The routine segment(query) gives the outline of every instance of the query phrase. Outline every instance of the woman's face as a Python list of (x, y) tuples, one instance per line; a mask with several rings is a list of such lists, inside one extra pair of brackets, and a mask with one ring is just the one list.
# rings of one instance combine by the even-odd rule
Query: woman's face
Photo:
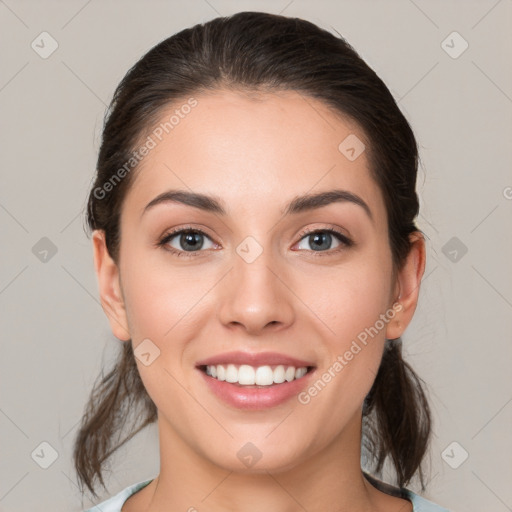
[[(370, 176), (363, 134), (357, 126), (341, 121), (322, 102), (290, 91), (253, 97), (235, 92), (220, 91), (195, 96), (197, 104), (160, 138), (151, 135), (156, 145), (145, 156), (122, 206), (119, 272), (120, 303), (111, 315), (112, 330), (120, 339), (132, 339), (141, 378), (158, 411), (161, 442), (186, 450), (222, 467), (237, 471), (288, 468), (339, 443), (358, 451), (348, 440), (359, 433), (362, 403), (376, 376), (386, 338), (397, 338), (395, 302), (399, 290), (392, 280), (392, 264), (385, 206), (378, 186)], [(285, 382), (258, 387), (218, 380), (198, 366), (210, 362), (232, 364), (227, 380), (259, 378)], [(317, 202), (301, 198), (334, 191), (351, 194), (355, 201), (326, 196)], [(163, 192), (182, 191), (181, 200), (165, 200), (147, 206)], [(287, 367), (315, 367), (304, 376), (289, 382), (295, 372)], [(192, 234), (164, 239), (173, 229), (194, 229)], [(174, 105), (161, 118), (165, 123), (180, 105)], [(193, 199), (192, 193), (210, 197), (211, 201)], [(235, 373), (244, 362), (250, 367)], [(250, 359), (250, 355), (263, 355), (262, 359)], [(218, 378), (223, 371), (214, 365)]]

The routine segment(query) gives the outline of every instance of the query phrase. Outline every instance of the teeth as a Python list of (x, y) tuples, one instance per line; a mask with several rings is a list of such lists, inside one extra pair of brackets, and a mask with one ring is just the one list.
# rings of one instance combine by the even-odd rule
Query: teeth
[(249, 365), (239, 365), (229, 364), (227, 365), (210, 365), (206, 366), (206, 374), (220, 381), (225, 381), (231, 383), (237, 383), (241, 385), (251, 385), (268, 386), (274, 384), (279, 384), (286, 381), (289, 382), (302, 377), (308, 372), (306, 367), (296, 368), (292, 366), (287, 367), (280, 365), (273, 368), (269, 365), (257, 367), (253, 367)]

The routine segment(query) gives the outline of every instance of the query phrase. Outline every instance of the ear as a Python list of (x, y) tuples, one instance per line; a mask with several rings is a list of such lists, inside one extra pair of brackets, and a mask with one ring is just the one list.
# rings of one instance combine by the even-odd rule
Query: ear
[(94, 230), (92, 235), (94, 256), (94, 264), (99, 286), (101, 304), (103, 309), (109, 320), (112, 332), (119, 339), (127, 342), (130, 338), (124, 301), (120, 287), (118, 267), (111, 257), (106, 246), (105, 235), (104, 230)]
[[(395, 339), (401, 336), (412, 319), (414, 313), (417, 305), (421, 281), (425, 268), (425, 242), (423, 234), (418, 231), (414, 231), (409, 237), (412, 243), (411, 249), (401, 270), (399, 270), (396, 278), (394, 299), (393, 302), (396, 313), (392, 321), (389, 322), (386, 329), (386, 339)], [(402, 308), (397, 307), (397, 302)]]

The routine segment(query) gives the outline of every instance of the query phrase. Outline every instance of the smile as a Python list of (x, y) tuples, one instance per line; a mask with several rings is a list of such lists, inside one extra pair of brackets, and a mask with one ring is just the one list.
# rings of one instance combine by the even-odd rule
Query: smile
[(305, 376), (312, 367), (299, 367), (279, 365), (272, 366), (268, 365), (255, 367), (247, 364), (238, 365), (232, 364), (203, 365), (201, 369), (209, 376), (219, 381), (224, 381), (242, 386), (269, 386), (286, 382), (291, 382)]

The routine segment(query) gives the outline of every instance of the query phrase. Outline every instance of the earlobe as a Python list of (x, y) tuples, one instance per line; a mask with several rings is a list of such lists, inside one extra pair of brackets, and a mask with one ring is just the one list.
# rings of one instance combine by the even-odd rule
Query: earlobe
[(101, 304), (104, 311), (108, 318), (114, 336), (123, 341), (128, 341), (130, 338), (124, 301), (121, 290), (119, 278), (119, 271), (117, 265), (111, 257), (106, 246), (105, 235), (104, 230), (94, 230), (92, 235), (95, 271), (97, 276)]
[(397, 312), (394, 318), (388, 325), (386, 331), (386, 339), (395, 339), (401, 336), (412, 319), (414, 313), (417, 305), (421, 281), (425, 268), (425, 242), (423, 234), (418, 231), (414, 231), (410, 236), (412, 246), (410, 251), (402, 268), (398, 271), (396, 288), (397, 287), (399, 291), (394, 302)]

